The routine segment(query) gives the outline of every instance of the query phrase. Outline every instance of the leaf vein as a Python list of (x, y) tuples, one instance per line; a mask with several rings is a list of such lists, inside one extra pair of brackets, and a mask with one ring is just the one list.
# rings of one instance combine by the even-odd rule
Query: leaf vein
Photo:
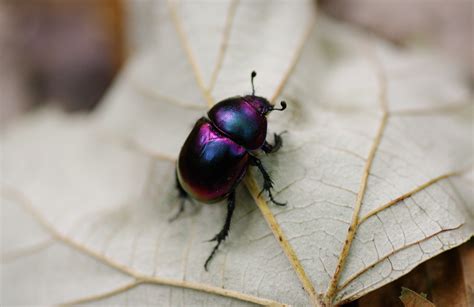
[(60, 306), (74, 306), (92, 302), (97, 301), (117, 295), (126, 291), (134, 288), (139, 285), (143, 283), (143, 281), (137, 280), (135, 280), (135, 281), (105, 292), (93, 295), (87, 296), (77, 299), (66, 302), (60, 304)]
[(283, 232), (283, 231), (269, 208), (267, 203), (260, 195), (260, 189), (257, 184), (255, 178), (252, 176), (247, 176), (244, 180), (246, 186), (272, 231), (274, 235), (288, 259), (304, 288), (307, 293), (308, 293), (313, 304), (317, 306), (322, 305), (321, 299), (317, 297), (316, 292), (312, 283), (306, 274), (295, 252)]
[(43, 241), (28, 246), (15, 249), (7, 252), (3, 252), (1, 257), (2, 261), (2, 263), (6, 263), (14, 261), (27, 256), (33, 255), (49, 247), (53, 244), (55, 243), (55, 239), (50, 238)]
[(227, 49), (234, 18), (236, 13), (239, 2), (239, 0), (232, 0), (228, 12), (226, 19), (226, 23), (222, 39), (218, 56), (217, 61), (215, 65), (208, 88), (208, 93), (212, 92), (213, 89), (217, 80), (217, 78), (220, 72)]
[[(309, 23), (308, 28), (307, 28), (299, 45), (297, 48), (293, 58), (290, 63), (290, 64), (281, 81), (270, 100), (271, 104), (275, 104), (275, 101), (281, 93), (286, 85), (290, 75), (296, 67), (297, 64), (301, 56), (304, 47), (313, 30), (315, 29), (316, 18), (312, 18)], [(317, 12), (313, 15), (317, 17)], [(316, 10), (319, 7), (316, 5)]]
[(51, 234), (53, 238), (90, 257), (120, 272), (135, 278), (137, 282), (169, 286), (189, 289), (244, 301), (266, 306), (288, 306), (280, 302), (259, 297), (232, 290), (225, 289), (206, 284), (168, 278), (164, 278), (156, 276), (148, 276), (140, 273), (107, 257), (104, 255), (91, 249), (84, 245), (62, 234), (51, 225), (34, 207), (29, 199), (20, 191), (12, 187), (2, 186), (2, 194), (15, 200), (24, 209), (31, 214), (34, 219), (47, 231)]
[(165, 95), (158, 92), (154, 89), (144, 86), (137, 82), (133, 81), (131, 83), (135, 91), (140, 95), (145, 98), (147, 98), (153, 101), (159, 102), (164, 101), (170, 104), (189, 109), (206, 110), (206, 105), (201, 105), (194, 103), (190, 103), (179, 100)]
[(175, 27), (179, 37), (180, 41), (185, 52), (188, 60), (192, 68), (196, 81), (198, 85), (201, 89), (208, 106), (212, 106), (215, 102), (206, 87), (198, 64), (193, 53), (189, 42), (187, 38), (180, 20), (174, 1), (168, 0), (168, 7)]
[(339, 291), (347, 287), (349, 283), (350, 283), (358, 277), (370, 269), (371, 269), (386, 259), (400, 251), (404, 250), (412, 246), (419, 244), (440, 234), (444, 232), (450, 231), (458, 229), (464, 225), (464, 223), (462, 223), (455, 227), (440, 230), (433, 234), (429, 236), (427, 236), (420, 240), (415, 241), (392, 251), (366, 267), (358, 272), (351, 276), (338, 287), (338, 291)]
[(441, 180), (448, 178), (452, 176), (459, 175), (459, 172), (451, 172), (439, 176), (434, 178), (430, 180), (402, 195), (401, 195), (385, 204), (371, 211), (361, 218), (359, 222), (359, 226), (372, 216), (390, 207), (399, 203), (404, 200), (434, 184)]
[(369, 52), (371, 61), (375, 71), (379, 85), (379, 101), (382, 111), (382, 116), (365, 165), (361, 180), (359, 191), (354, 208), (354, 211), (344, 244), (337, 263), (335, 272), (330, 282), (324, 299), (329, 306), (331, 304), (337, 291), (337, 288), (341, 273), (344, 268), (354, 238), (358, 227), (359, 214), (361, 209), (366, 190), (371, 168), (378, 148), (385, 130), (389, 116), (387, 103), (386, 99), (387, 95), (387, 80), (381, 64), (378, 60), (373, 52)]

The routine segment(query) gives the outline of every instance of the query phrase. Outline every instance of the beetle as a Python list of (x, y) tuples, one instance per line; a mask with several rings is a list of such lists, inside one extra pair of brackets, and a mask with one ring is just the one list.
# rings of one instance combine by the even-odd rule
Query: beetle
[(252, 71), (251, 75), (252, 95), (230, 97), (217, 103), (208, 111), (207, 116), (199, 119), (182, 146), (176, 166), (176, 184), (181, 202), (179, 211), (171, 220), (175, 219), (183, 212), (186, 199), (195, 200), (206, 203), (214, 203), (227, 198), (227, 215), (222, 229), (210, 241), (217, 242), (204, 265), (206, 272), (209, 263), (228, 234), (235, 205), (235, 189), (244, 177), (249, 166), (256, 166), (261, 173), (264, 181), (261, 193), (266, 191), (270, 199), (275, 205), (283, 206), (287, 204), (276, 201), (272, 195), (273, 181), (260, 160), (255, 154), (258, 149), (266, 153), (274, 153), (280, 149), (283, 142), (280, 134), (274, 134), (274, 145), (265, 140), (267, 132), (267, 121), (266, 116), (272, 111), (282, 111), (286, 109), (286, 101), (281, 101), (280, 108), (275, 108), (266, 98), (255, 95), (254, 80), (256, 72)]

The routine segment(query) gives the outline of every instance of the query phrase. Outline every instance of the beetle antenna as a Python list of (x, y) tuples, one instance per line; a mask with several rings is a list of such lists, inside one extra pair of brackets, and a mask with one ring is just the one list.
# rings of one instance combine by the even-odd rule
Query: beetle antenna
[(273, 111), (277, 110), (275, 111), (282, 111), (286, 109), (287, 105), (285, 101), (281, 101), (280, 103), (281, 107), (279, 108), (272, 107), (271, 111), (272, 110)]
[(251, 76), (252, 93), (252, 97), (253, 96), (255, 95), (254, 80), (255, 76), (256, 78), (257, 73), (254, 71), (252, 71)]

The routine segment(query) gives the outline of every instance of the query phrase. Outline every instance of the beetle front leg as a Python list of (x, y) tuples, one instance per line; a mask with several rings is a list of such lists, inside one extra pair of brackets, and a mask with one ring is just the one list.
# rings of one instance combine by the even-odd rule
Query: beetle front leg
[(286, 131), (283, 132), (279, 134), (275, 133), (274, 134), (274, 143), (273, 145), (265, 141), (262, 147), (262, 149), (265, 153), (269, 154), (270, 153), (274, 153), (278, 151), (282, 146), (283, 145), (283, 141), (281, 135), (285, 133)]
[(232, 217), (235, 206), (235, 190), (229, 194), (229, 195), (227, 199), (228, 204), (227, 205), (227, 214), (226, 219), (224, 225), (222, 229), (215, 237), (208, 241), (217, 241), (216, 245), (207, 259), (204, 265), (205, 270), (207, 271), (208, 269), (208, 265), (218, 249), (222, 241), (224, 241), (228, 235), (230, 227)]
[(275, 205), (281, 206), (285, 206), (287, 204), (276, 201), (273, 197), (273, 195), (271, 190), (273, 189), (273, 181), (261, 162), (261, 160), (253, 156), (251, 156), (250, 163), (258, 168), (262, 175), (264, 181), (262, 190), (261, 191), (259, 195), (263, 193), (265, 191), (267, 192), (270, 199)]

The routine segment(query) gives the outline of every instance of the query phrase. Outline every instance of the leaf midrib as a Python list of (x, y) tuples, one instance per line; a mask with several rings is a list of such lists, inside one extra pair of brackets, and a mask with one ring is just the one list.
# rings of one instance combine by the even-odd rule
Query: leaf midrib
[[(256, 202), (262, 214), (280, 246), (289, 260), (305, 290), (308, 294), (313, 304), (316, 306), (322, 305), (321, 299), (317, 297), (315, 289), (311, 281), (308, 277), (295, 252), (286, 237), (283, 231), (270, 210), (266, 201), (260, 197), (258, 187), (254, 177), (249, 172), (244, 181), (248, 190)], [(213, 82), (207, 87), (202, 78), (202, 74), (199, 69), (199, 65), (195, 61), (195, 57), (185, 34), (178, 14), (176, 8), (172, 2), (168, 1), (170, 12), (182, 46), (187, 56), (188, 61), (192, 68), (194, 76), (198, 85), (207, 101), (209, 109), (216, 103), (209, 91), (213, 86)], [(309, 25), (299, 45), (289, 66), (270, 101), (273, 103), (275, 99), (279, 96), (298, 61), (302, 52), (304, 46), (313, 28), (314, 18)], [(216, 79), (219, 72), (221, 58), (224, 58), (226, 49), (224, 47), (223, 53), (219, 55), (218, 61), (215, 66), (215, 71)], [(229, 39), (231, 30), (225, 28), (222, 45), (227, 45), (227, 40)], [(230, 6), (230, 10), (235, 11), (237, 10), (238, 3)], [(235, 17), (233, 12), (228, 12), (227, 19)], [(230, 27), (233, 23), (227, 20), (225, 26)]]

